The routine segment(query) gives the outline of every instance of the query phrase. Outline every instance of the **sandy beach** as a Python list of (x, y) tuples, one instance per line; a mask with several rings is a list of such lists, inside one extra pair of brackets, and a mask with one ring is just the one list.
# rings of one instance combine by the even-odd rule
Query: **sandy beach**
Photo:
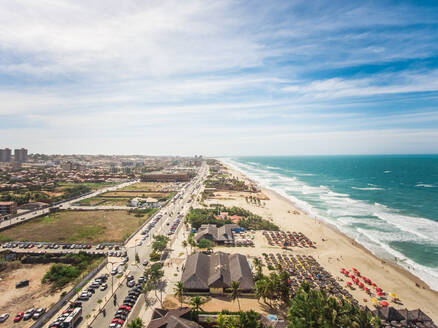
[[(345, 286), (345, 282), (349, 280), (339, 272), (342, 267), (350, 270), (354, 267), (364, 276), (368, 277), (388, 294), (393, 293), (397, 295), (402, 303), (401, 305), (390, 303), (394, 308), (420, 309), (430, 316), (434, 321), (438, 323), (438, 293), (432, 290), (421, 280), (395, 264), (386, 262), (378, 258), (366, 249), (333, 227), (310, 217), (298, 210), (291, 201), (271, 190), (262, 188), (260, 196), (264, 195), (269, 199), (262, 200), (262, 206), (255, 205), (247, 202), (244, 198), (250, 193), (238, 192), (223, 192), (215, 193), (215, 198), (207, 200), (206, 204), (220, 203), (226, 206), (238, 206), (249, 210), (275, 223), (284, 231), (290, 231), (301, 232), (316, 243), (316, 249), (292, 248), (292, 254), (302, 254), (311, 255), (328, 271), (335, 277), (343, 280), (340, 285)], [(270, 247), (266, 244), (257, 246), (257, 242), (255, 248), (239, 247), (224, 249), (229, 252), (239, 252), (248, 256), (259, 256), (264, 252), (285, 252), (278, 247)], [(365, 292), (357, 288), (349, 292), (363, 305), (373, 308), (370, 298)], [(250, 180), (240, 172), (226, 166), (231, 174), (241, 179)]]

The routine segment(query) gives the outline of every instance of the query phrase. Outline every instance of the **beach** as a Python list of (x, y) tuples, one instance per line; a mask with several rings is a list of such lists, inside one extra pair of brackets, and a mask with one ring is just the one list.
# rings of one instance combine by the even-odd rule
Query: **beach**
[[(339, 283), (345, 287), (345, 282), (351, 280), (340, 273), (341, 267), (350, 270), (355, 268), (374, 282), (388, 294), (395, 293), (401, 301), (400, 305), (389, 303), (397, 309), (407, 308), (411, 310), (419, 308), (428, 315), (436, 322), (438, 322), (438, 293), (430, 289), (423, 281), (397, 265), (378, 258), (362, 246), (343, 234), (338, 229), (311, 217), (297, 208), (291, 201), (271, 190), (263, 188), (258, 194), (264, 198), (261, 205), (257, 205), (247, 202), (245, 198), (249, 193), (233, 191), (224, 191), (215, 193), (215, 197), (206, 203), (220, 203), (226, 206), (239, 206), (272, 221), (279, 226), (281, 231), (301, 232), (316, 244), (316, 249), (308, 249), (294, 248), (288, 251), (294, 254), (312, 255), (321, 265), (337, 279), (342, 279)], [(370, 298), (365, 292), (357, 288), (349, 291), (361, 304), (373, 308)], [(260, 250), (256, 248), (233, 248), (231, 252), (240, 252), (249, 256), (261, 256)], [(252, 181), (240, 172), (222, 162), (233, 176), (243, 180)], [(265, 252), (285, 252), (279, 248), (265, 246)]]

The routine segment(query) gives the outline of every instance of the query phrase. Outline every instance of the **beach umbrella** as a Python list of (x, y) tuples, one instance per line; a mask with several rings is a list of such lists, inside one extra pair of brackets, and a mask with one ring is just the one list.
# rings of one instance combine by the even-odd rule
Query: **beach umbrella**
[(378, 304), (378, 300), (375, 298), (371, 298), (372, 303), (376, 304), (377, 305)]
[(346, 282), (346, 283), (348, 286), (352, 286), (352, 283), (350, 282)]
[(379, 287), (377, 287), (376, 290), (380, 292), (383, 290)]
[(389, 295), (394, 298), (398, 299), (398, 296), (396, 294), (392, 293), (389, 294)]
[(357, 271), (357, 269), (356, 268), (352, 268), (353, 271)]
[(372, 286), (376, 286), (376, 284), (374, 283), (372, 283)]
[(377, 292), (377, 295), (380, 296), (384, 296), (384, 294), (380, 292)]
[(381, 305), (385, 307), (389, 305), (389, 303), (383, 300), (379, 302)]

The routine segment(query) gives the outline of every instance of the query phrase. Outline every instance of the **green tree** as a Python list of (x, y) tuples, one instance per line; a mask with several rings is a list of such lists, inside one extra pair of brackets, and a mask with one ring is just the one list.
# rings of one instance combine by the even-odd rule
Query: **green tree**
[(254, 258), (253, 262), (255, 269), (256, 273), (254, 279), (256, 281), (262, 278), (263, 277), (262, 270), (262, 263), (260, 259), (258, 258)]
[(204, 249), (208, 249), (212, 248), (213, 244), (212, 241), (211, 241), (207, 239), (200, 239), (197, 245), (199, 247), (197, 248)]
[(132, 320), (127, 324), (127, 328), (144, 328), (144, 324), (142, 320), (138, 317)]
[(355, 305), (348, 300), (329, 296), (324, 290), (312, 289), (308, 283), (303, 283), (291, 303), (288, 316), (290, 328), (314, 328), (325, 327), (329, 328), (342, 327), (356, 327), (365, 328), (380, 327), (380, 320), (365, 311), (361, 310), (359, 306)]
[(239, 312), (241, 311), (239, 299), (240, 295), (240, 288), (239, 290), (240, 283), (237, 281), (232, 281), (231, 284), (231, 289), (230, 298), (232, 301), (237, 300), (239, 311)]
[(195, 308), (195, 313), (196, 321), (198, 321), (198, 314), (201, 307), (205, 302), (200, 296), (194, 296), (196, 297), (192, 297), (189, 304)]
[(175, 293), (175, 296), (178, 297), (178, 298), (180, 302), (180, 308), (182, 308), (183, 298), (185, 290), (183, 283), (180, 281), (178, 282), (177, 282), (174, 289)]

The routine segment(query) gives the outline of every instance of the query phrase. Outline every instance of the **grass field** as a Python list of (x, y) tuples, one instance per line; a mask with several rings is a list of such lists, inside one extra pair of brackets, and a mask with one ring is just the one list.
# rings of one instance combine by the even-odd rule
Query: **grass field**
[(158, 198), (167, 197), (168, 193), (147, 192), (137, 192), (133, 191), (125, 192), (120, 192), (114, 191), (112, 192), (108, 192), (100, 195), (101, 197), (110, 196), (125, 197), (129, 198), (138, 197), (149, 197)]
[(155, 191), (160, 190), (164, 187), (170, 185), (165, 183), (151, 182), (139, 182), (126, 187), (125, 187), (119, 190), (139, 191)]
[(66, 183), (59, 183), (57, 187), (55, 188), (59, 191), (62, 191), (63, 189), (80, 185), (86, 186), (90, 188), (92, 190), (96, 190), (111, 186), (117, 185), (117, 183), (110, 182), (94, 183), (70, 183), (64, 182)]
[(100, 210), (96, 211), (64, 211), (31, 220), (22, 224), (14, 226), (0, 233), (0, 241), (10, 240), (21, 241), (38, 241), (62, 243), (89, 243), (116, 242), (124, 240), (142, 224), (147, 219), (148, 215), (139, 218), (125, 211), (109, 211)]

